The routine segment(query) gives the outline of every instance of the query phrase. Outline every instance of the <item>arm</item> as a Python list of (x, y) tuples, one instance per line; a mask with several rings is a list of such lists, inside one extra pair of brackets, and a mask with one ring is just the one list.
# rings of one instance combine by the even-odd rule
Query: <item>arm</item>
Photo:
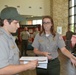
[(34, 53), (37, 55), (45, 56), (49, 59), (53, 59), (52, 58), (49, 54), (51, 53), (47, 52), (43, 52), (39, 50), (36, 48), (34, 48)]
[(34, 52), (35, 54), (45, 56), (45, 52), (42, 52), (40, 51), (36, 48), (34, 48)]
[(69, 58), (71, 58), (73, 56), (64, 46), (62, 49), (61, 47), (61, 52), (66, 56)]
[(64, 46), (62, 49), (61, 47), (61, 52), (70, 59), (74, 67), (75, 65), (76, 67), (76, 57), (71, 54)]
[(45, 56), (49, 59), (52, 59), (51, 55), (48, 55), (51, 53), (47, 52), (47, 50), (45, 51), (38, 50), (40, 49), (39, 46), (40, 46), (39, 39), (41, 36), (40, 37), (38, 33), (35, 37), (33, 42), (32, 45), (34, 48), (34, 50), (33, 50), (36, 55)]
[(10, 65), (0, 69), (0, 75), (9, 75), (12, 74), (10, 75), (14, 74), (24, 71), (31, 69), (29, 70), (34, 69), (35, 69), (37, 65), (38, 61), (37, 60), (33, 60), (35, 61), (32, 61), (26, 64), (16, 65)]

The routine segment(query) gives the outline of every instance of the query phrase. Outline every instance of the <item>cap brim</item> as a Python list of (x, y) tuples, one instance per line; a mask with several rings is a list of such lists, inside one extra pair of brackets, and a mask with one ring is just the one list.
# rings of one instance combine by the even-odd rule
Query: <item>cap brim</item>
[(19, 15), (14, 18), (14, 19), (18, 21), (23, 21), (27, 19), (23, 17), (24, 16)]

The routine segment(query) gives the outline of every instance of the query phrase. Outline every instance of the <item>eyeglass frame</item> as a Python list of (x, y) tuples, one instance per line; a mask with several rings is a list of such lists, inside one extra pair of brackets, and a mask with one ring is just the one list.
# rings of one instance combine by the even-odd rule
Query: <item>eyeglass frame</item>
[(51, 24), (51, 22), (43, 22), (43, 24)]

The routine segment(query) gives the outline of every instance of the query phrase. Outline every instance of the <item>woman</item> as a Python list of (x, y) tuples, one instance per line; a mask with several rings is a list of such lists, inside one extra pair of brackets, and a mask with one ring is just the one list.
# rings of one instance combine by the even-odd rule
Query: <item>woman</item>
[[(42, 20), (42, 31), (38, 34), (36, 36), (32, 45), (34, 48), (34, 53), (37, 55), (42, 56), (46, 56), (48, 59), (48, 63), (47, 70), (40, 69), (42, 70), (38, 69), (37, 68), (37, 72), (40, 73), (38, 75), (60, 75), (60, 63), (58, 57), (58, 51), (57, 51), (59, 47), (61, 51), (61, 52), (70, 59), (74, 67), (75, 65), (76, 67), (76, 57), (75, 57), (65, 48), (65, 44), (62, 37), (57, 33), (54, 31), (54, 24), (52, 18), (49, 16), (44, 16)], [(45, 73), (46, 70), (46, 74)]]

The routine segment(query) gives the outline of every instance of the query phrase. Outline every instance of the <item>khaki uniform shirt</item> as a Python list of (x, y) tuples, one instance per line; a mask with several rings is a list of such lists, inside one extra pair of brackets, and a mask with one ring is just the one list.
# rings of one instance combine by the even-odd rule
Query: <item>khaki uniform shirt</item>
[(47, 38), (45, 34), (42, 34), (41, 37), (38, 33), (36, 36), (33, 43), (32, 44), (33, 47), (36, 48), (41, 51), (46, 52), (44, 51), (51, 53), (52, 57), (52, 59), (54, 59), (58, 57), (58, 50), (57, 52), (58, 48), (61, 48), (65, 46), (65, 44), (62, 37), (57, 33), (56, 34), (56, 35), (53, 39), (53, 35), (51, 33)]
[(15, 40), (11, 34), (7, 34), (5, 30), (2, 28), (0, 28), (0, 68), (3, 68), (9, 65), (14, 64), (14, 65), (19, 64), (19, 50), (15, 43)]
[(23, 31), (20, 33), (20, 38), (21, 36), (22, 40), (29, 40), (27, 39), (31, 36), (30, 35), (28, 31)]
[(36, 31), (33, 33), (34, 37), (40, 32), (38, 31)]

